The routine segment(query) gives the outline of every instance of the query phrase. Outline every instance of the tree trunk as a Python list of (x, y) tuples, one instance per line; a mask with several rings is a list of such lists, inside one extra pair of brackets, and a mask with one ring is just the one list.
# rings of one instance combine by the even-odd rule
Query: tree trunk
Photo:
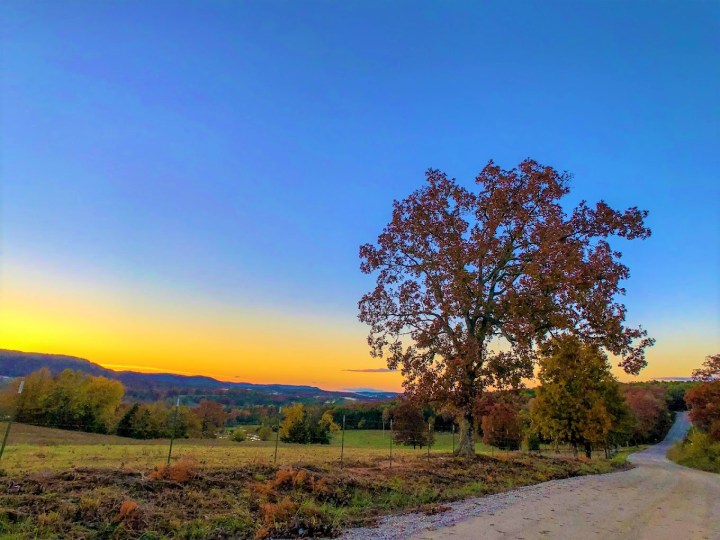
[(475, 456), (475, 445), (473, 435), (473, 421), (472, 414), (466, 413), (461, 417), (459, 422), (460, 430), (458, 446), (454, 454), (461, 457), (471, 458)]
[(584, 449), (586, 458), (590, 459), (592, 456), (592, 445), (589, 443), (585, 443), (584, 445)]

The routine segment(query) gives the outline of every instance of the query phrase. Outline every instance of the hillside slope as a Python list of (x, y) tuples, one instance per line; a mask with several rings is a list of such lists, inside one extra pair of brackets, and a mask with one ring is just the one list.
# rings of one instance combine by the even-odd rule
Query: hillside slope
[(201, 375), (185, 375), (166, 373), (145, 373), (129, 371), (117, 371), (106, 368), (85, 359), (64, 355), (37, 353), (0, 349), (0, 375), (8, 377), (21, 377), (46, 366), (54, 374), (67, 369), (79, 370), (95, 376), (102, 376), (121, 381), (125, 386), (129, 395), (137, 399), (153, 400), (169, 392), (176, 394), (191, 391), (196, 394), (206, 391), (212, 393), (223, 391), (246, 396), (248, 401), (254, 403), (282, 403), (295, 400), (326, 401), (347, 400), (356, 401), (373, 401), (393, 398), (395, 394), (387, 392), (365, 393), (330, 391), (311, 386), (278, 384), (256, 384), (244, 382), (228, 382)]

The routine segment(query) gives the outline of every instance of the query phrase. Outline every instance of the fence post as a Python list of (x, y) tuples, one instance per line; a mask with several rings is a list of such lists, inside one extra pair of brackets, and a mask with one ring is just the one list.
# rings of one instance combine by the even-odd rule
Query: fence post
[(274, 453), (274, 458), (273, 463), (275, 464), (277, 460), (278, 447), (279, 439), (280, 419), (281, 415), (282, 407), (280, 407), (278, 413), (278, 420), (276, 434), (275, 446)]
[(428, 422), (428, 426), (427, 447), (427, 455), (428, 465), (430, 462), (430, 456), (431, 436), (431, 424), (429, 420)]
[[(9, 434), (12, 423), (19, 407), (19, 403), (15, 406), (15, 410), (9, 418), (2, 444), (0, 448), (0, 459), (1, 459), (5, 449)], [(18, 392), (18, 396), (21, 395), (24, 387), (24, 380), (21, 380), (19, 386)], [(18, 399), (19, 402), (19, 396)]]
[(455, 448), (455, 425), (453, 422), (452, 427), (452, 453), (454, 456)]
[(176, 402), (175, 410), (174, 411), (171, 432), (171, 436), (170, 443), (167, 460), (168, 467), (170, 464), (173, 446), (174, 440), (176, 433), (176, 426), (179, 406), (180, 398), (178, 395)]
[(392, 462), (393, 454), (392, 456), (393, 444), (393, 421), (391, 418), (390, 423), (390, 468), (392, 468)]
[(343, 415), (342, 429), (341, 442), (341, 448), (340, 465), (341, 469), (343, 468), (344, 464), (344, 437), (345, 433), (346, 417), (347, 416)]

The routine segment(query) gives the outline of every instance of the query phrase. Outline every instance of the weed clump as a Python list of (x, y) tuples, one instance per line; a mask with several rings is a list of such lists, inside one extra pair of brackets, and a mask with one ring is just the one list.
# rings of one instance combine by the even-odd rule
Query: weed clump
[(197, 463), (195, 459), (191, 457), (183, 457), (173, 464), (157, 466), (147, 477), (151, 480), (165, 480), (180, 483), (184, 483), (189, 481), (194, 478), (197, 472)]
[(119, 507), (118, 512), (112, 522), (131, 530), (138, 531), (143, 530), (147, 524), (144, 518), (143, 513), (138, 503), (131, 499), (124, 499)]

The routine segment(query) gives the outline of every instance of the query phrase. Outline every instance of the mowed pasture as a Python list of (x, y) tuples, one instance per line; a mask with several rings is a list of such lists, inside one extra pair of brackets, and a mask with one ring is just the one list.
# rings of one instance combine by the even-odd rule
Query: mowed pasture
[[(14, 423), (0, 467), (8, 472), (56, 471), (78, 467), (121, 468), (144, 470), (166, 462), (169, 446), (169, 439), (143, 440), (41, 427)], [(274, 460), (275, 440), (234, 442), (226, 438), (216, 439), (175, 439), (173, 447), (173, 461), (183, 457), (192, 457), (201, 466), (211, 468), (228, 468), (251, 464), (270, 464)], [(390, 466), (391, 436), (389, 430), (346, 430), (343, 451), (345, 461), (387, 461)], [(328, 464), (340, 462), (342, 433), (335, 433), (329, 445), (314, 444), (310, 445), (278, 443), (277, 465), (304, 464)], [(430, 450), (431, 455), (447, 455), (452, 451), (453, 437), (451, 433), (435, 433), (435, 441)], [(393, 460), (427, 456), (427, 448), (416, 448), (392, 444)], [(498, 451), (478, 442), (477, 452), (490, 454)], [(3, 434), (7, 424), (0, 423), (0, 429)]]

